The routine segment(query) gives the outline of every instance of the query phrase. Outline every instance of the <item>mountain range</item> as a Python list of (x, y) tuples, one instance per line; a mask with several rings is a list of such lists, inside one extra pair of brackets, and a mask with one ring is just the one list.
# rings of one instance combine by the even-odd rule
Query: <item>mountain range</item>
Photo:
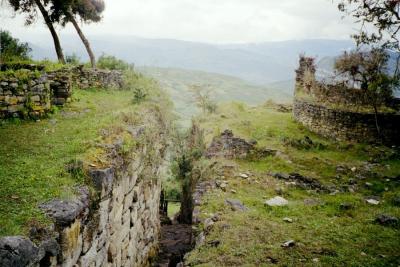
[[(354, 46), (350, 40), (327, 40), (323, 39), (305, 40), (293, 40), (277, 42), (269, 42), (254, 44), (212, 44), (166, 39), (150, 39), (128, 36), (89, 36), (92, 47), (96, 55), (107, 54), (113, 55), (137, 66), (146, 66), (195, 70), (232, 76), (237, 77), (254, 84), (263, 85), (291, 80), (294, 78), (294, 71), (300, 54), (318, 57), (320, 59), (335, 56)], [(33, 50), (33, 58), (38, 59), (46, 58), (55, 59), (54, 49), (51, 40), (47, 38), (38, 38), (30, 43)], [(70, 55), (74, 53), (83, 60), (87, 60), (87, 56), (83, 46), (79, 39), (74, 35), (62, 36), (61, 40), (65, 54)]]

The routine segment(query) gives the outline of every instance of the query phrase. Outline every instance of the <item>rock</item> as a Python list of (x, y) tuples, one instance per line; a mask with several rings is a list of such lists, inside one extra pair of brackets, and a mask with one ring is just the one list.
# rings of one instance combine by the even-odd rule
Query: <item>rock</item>
[(89, 205), (89, 191), (85, 186), (79, 189), (80, 196), (76, 199), (72, 200), (65, 200), (67, 201), (57, 199), (49, 201), (49, 202), (39, 205), (40, 208), (45, 211), (48, 216), (54, 219), (58, 226), (69, 226), (74, 220), (80, 216), (83, 216), (87, 209)]
[(341, 211), (342, 210), (349, 210), (354, 208), (354, 205), (350, 203), (346, 202), (342, 203), (341, 203), (339, 207)]
[(313, 258), (312, 260), (313, 262), (318, 263), (319, 262), (319, 258)]
[(322, 191), (330, 191), (316, 179), (309, 177), (303, 176), (297, 173), (284, 174), (280, 173), (274, 173), (276, 174), (272, 174), (272, 176), (278, 179), (283, 180), (290, 182), (298, 187), (299, 187), (303, 189), (314, 189)]
[(346, 172), (346, 168), (343, 166), (339, 165), (337, 166), (336, 167), (336, 172), (338, 173), (342, 173), (342, 174)]
[(381, 225), (388, 226), (393, 226), (398, 224), (399, 223), (399, 219), (393, 216), (385, 214), (381, 214), (374, 220)]
[(291, 223), (294, 221), (290, 218), (286, 217), (282, 219), (284, 220), (282, 221), (286, 222)]
[(274, 206), (284, 206), (288, 205), (288, 201), (282, 197), (278, 196), (275, 197), (270, 199), (265, 202), (265, 205), (273, 207)]
[(39, 250), (32, 241), (23, 237), (19, 236), (7, 236), (9, 237), (4, 237), (0, 239), (0, 266), (4, 267), (13, 266), (31, 266), (39, 261), (38, 256)]
[(296, 244), (294, 240), (291, 240), (287, 241), (281, 245), (281, 246), (285, 248), (294, 247)]
[(201, 246), (203, 245), (205, 241), (205, 237), (204, 232), (201, 232), (197, 237), (195, 241), (195, 244), (196, 248)]
[(221, 183), (219, 187), (222, 189), (220, 190), (226, 191), (227, 185), (226, 183)]
[(366, 199), (366, 202), (369, 204), (373, 205), (377, 205), (381, 202), (375, 199), (371, 199), (373, 198), (369, 199)]
[(236, 194), (237, 192), (237, 191), (233, 189), (232, 188), (231, 193)]
[(101, 192), (101, 196), (102, 198), (110, 194), (112, 189), (112, 185), (114, 177), (114, 170), (111, 168), (108, 168), (104, 169), (93, 169), (89, 171), (89, 174), (92, 179), (94, 186), (97, 190)]
[(276, 173), (272, 174), (272, 176), (278, 179), (287, 180), (291, 179), (289, 178), (291, 177), (287, 174), (279, 173)]
[(213, 247), (218, 247), (220, 245), (221, 241), (219, 240), (214, 240), (207, 242), (207, 244)]
[(210, 231), (214, 224), (214, 220), (213, 222), (212, 218), (207, 218), (206, 220), (205, 218), (204, 224), (204, 228), (206, 231)]
[(353, 172), (357, 171), (357, 168), (356, 167), (352, 167), (351, 170)]
[(225, 202), (227, 204), (233, 209), (231, 210), (238, 211), (247, 211), (248, 209), (247, 207), (243, 205), (241, 201), (236, 199), (226, 199)]
[(247, 157), (250, 152), (255, 149), (255, 145), (243, 139), (235, 137), (234, 136), (232, 131), (227, 129), (219, 136), (213, 138), (212, 142), (207, 149), (206, 153), (206, 157), (209, 158), (221, 156), (229, 159), (238, 158), (243, 158)]
[(240, 173), (239, 176), (241, 178), (245, 179), (249, 178), (249, 175), (248, 175), (244, 173)]
[(374, 185), (372, 183), (368, 182), (366, 182), (365, 185), (367, 188), (370, 188)]
[(219, 221), (220, 218), (218, 214), (216, 214), (211, 217), (212, 221), (216, 222)]

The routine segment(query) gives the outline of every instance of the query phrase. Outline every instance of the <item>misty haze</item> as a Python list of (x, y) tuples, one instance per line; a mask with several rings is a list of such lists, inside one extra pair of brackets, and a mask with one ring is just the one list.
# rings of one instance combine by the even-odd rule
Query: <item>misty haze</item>
[(217, 0), (145, 0), (2, 0), (0, 7), (0, 267), (49, 266), (181, 267), (188, 266), (400, 266), (400, 2), (396, 0)]

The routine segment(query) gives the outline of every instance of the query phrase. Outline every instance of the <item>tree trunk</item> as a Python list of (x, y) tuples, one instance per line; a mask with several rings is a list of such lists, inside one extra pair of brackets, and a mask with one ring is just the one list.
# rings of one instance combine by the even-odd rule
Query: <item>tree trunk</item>
[(52, 23), (46, 10), (40, 0), (35, 0), (35, 2), (39, 9), (44, 19), (46, 24), (50, 31), (53, 39), (56, 52), (58, 59), (59, 62), (63, 64), (65, 64), (65, 61), (63, 53), (59, 39), (57, 34)]
[(71, 21), (75, 28), (85, 47), (89, 56), (92, 68), (95, 68), (96, 66), (95, 56), (94, 55), (92, 50), (91, 49), (89, 41), (87, 39), (81, 30), (73, 15), (73, 14), (70, 13), (69, 16), (69, 20)]
[(375, 123), (379, 139), (380, 138), (382, 137), (381, 134), (381, 133), (378, 120), (378, 110), (376, 105), (375, 104), (373, 105), (375, 117)]

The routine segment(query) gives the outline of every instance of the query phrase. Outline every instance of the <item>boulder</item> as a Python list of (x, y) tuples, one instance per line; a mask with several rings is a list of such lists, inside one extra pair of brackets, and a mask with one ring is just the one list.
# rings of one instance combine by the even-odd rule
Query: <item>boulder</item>
[(232, 130), (225, 130), (220, 136), (214, 137), (211, 143), (206, 152), (206, 157), (210, 158), (219, 156), (231, 159), (238, 158), (245, 158), (251, 151), (255, 149), (254, 143), (247, 142), (246, 140), (240, 138), (234, 137)]
[(379, 214), (375, 220), (375, 221), (381, 225), (388, 226), (393, 226), (398, 224), (399, 223), (399, 219), (393, 216), (385, 214)]
[(84, 215), (88, 208), (89, 204), (89, 191), (87, 187), (83, 187), (79, 189), (80, 196), (73, 200), (63, 200), (55, 199), (43, 204), (39, 205), (40, 208), (45, 211), (48, 216), (54, 219), (57, 225), (62, 226), (69, 226), (74, 220), (80, 216), (84, 216)]
[(243, 205), (241, 201), (236, 199), (227, 199), (226, 198), (225, 203), (228, 205), (233, 209), (231, 210), (238, 211), (247, 211), (248, 209), (247, 207)]
[(8, 237), (4, 237), (0, 239), (0, 267), (9, 267), (30, 266), (35, 264), (39, 260), (38, 258), (39, 250), (32, 241), (23, 237), (19, 236), (10, 236)]
[(289, 202), (285, 199), (283, 197), (277, 196), (275, 197), (270, 199), (265, 202), (265, 205), (273, 207), (276, 206), (284, 206), (288, 205)]
[(285, 248), (294, 247), (296, 244), (294, 240), (290, 240), (285, 242), (281, 245), (281, 246)]

